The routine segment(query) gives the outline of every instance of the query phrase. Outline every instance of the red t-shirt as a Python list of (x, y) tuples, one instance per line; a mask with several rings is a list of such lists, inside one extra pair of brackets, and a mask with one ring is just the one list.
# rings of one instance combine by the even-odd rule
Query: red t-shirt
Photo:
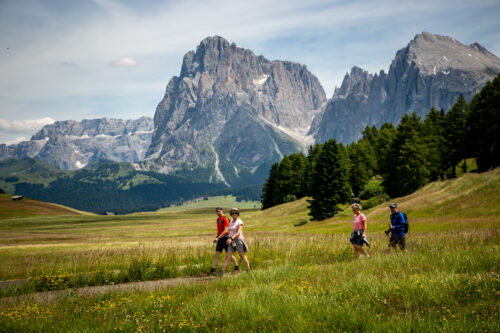
[(224, 216), (222, 216), (217, 219), (217, 235), (220, 236), (220, 235), (224, 230), (224, 228), (229, 227), (229, 224), (230, 222), (228, 218)]

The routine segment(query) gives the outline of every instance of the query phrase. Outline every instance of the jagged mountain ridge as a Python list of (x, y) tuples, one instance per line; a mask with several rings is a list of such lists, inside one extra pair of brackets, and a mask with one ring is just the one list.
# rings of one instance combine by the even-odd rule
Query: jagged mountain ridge
[(370, 74), (358, 67), (353, 67), (350, 74), (346, 75), (340, 88), (336, 88), (333, 96), (323, 112), (317, 116), (309, 131), (315, 138), (316, 142), (324, 142), (331, 137), (347, 144), (360, 138), (362, 130), (368, 125), (379, 126), (385, 122), (398, 123), (404, 113), (414, 112), (423, 117), (428, 113), (431, 107), (448, 110), (462, 93), (468, 101), (490, 80), (500, 73), (500, 59), (476, 43), (466, 46), (452, 38), (424, 32), (418, 35), (404, 48), (398, 51), (395, 58), (392, 62), (388, 73), (382, 71), (377, 75)]
[(72, 120), (58, 121), (53, 124), (44, 126), (40, 131), (33, 135), (31, 140), (11, 145), (0, 144), (0, 160), (5, 160), (11, 158), (17, 158), (32, 157), (46, 162), (63, 170), (72, 170), (81, 168), (100, 159), (129, 162), (137, 162), (143, 159), (150, 144), (153, 131), (153, 119), (148, 117), (142, 117), (136, 120), (127, 120), (106, 118), (77, 121)]
[(165, 94), (156, 111), (154, 121), (150, 117), (127, 121), (105, 118), (79, 122), (65, 121), (46, 126), (28, 141), (12, 146), (0, 145), (0, 160), (10, 158), (35, 157), (63, 169), (76, 169), (102, 158), (118, 161), (137, 162), (135, 166), (140, 169), (162, 172), (197, 182), (210, 182), (235, 186), (261, 183), (268, 174), (271, 163), (290, 153), (304, 150), (308, 145), (334, 138), (345, 143), (355, 142), (366, 125), (380, 125), (385, 122), (397, 123), (404, 113), (415, 111), (423, 117), (432, 107), (449, 109), (461, 93), (469, 99), (500, 71), (500, 60), (477, 43), (466, 46), (449, 37), (424, 33), (418, 35), (404, 48), (398, 51), (387, 73), (371, 74), (358, 67), (354, 67), (328, 102), (317, 78), (302, 65), (287, 61), (270, 61), (217, 36), (205, 38), (195, 50), (188, 52), (184, 57), (180, 75), (172, 78), (167, 86)]
[[(245, 177), (252, 177), (260, 167), (266, 175), (269, 166), (284, 155), (305, 149), (307, 143), (312, 143), (312, 137), (306, 138), (306, 134), (313, 117), (326, 102), (326, 95), (318, 79), (302, 65), (288, 61), (270, 61), (261, 56), (256, 56), (252, 51), (238, 47), (219, 36), (205, 38), (194, 51), (188, 52), (184, 57), (180, 76), (172, 78), (167, 86), (165, 95), (157, 108), (155, 116), (155, 131), (143, 168), (165, 172), (195, 173), (208, 176), (210, 181), (221, 182), (230, 185)], [(263, 181), (263, 175), (258, 175), (259, 182)]]

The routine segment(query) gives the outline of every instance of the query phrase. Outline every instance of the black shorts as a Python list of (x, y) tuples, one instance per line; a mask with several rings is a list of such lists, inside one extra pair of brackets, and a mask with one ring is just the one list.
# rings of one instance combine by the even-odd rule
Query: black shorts
[(399, 244), (401, 250), (404, 250), (406, 247), (406, 240), (404, 235), (391, 235), (391, 237), (389, 243), (389, 247), (396, 248), (397, 245)]
[(364, 242), (362, 238), (363, 230), (354, 230), (351, 235), (350, 240), (350, 242), (354, 245), (356, 245), (363, 246)]
[(227, 253), (228, 247), (228, 245), (226, 243), (228, 239), (228, 236), (226, 236), (219, 238), (219, 239), (216, 246), (216, 252), (222, 252), (224, 249)]

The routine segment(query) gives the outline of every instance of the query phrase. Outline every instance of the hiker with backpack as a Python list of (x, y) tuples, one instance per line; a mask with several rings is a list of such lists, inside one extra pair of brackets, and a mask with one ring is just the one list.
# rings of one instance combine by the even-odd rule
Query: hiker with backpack
[(396, 203), (391, 203), (389, 207), (391, 211), (389, 229), (386, 233), (387, 235), (390, 230), (391, 235), (390, 237), (388, 249), (390, 251), (398, 245), (402, 251), (406, 251), (406, 240), (405, 235), (408, 231), (408, 224), (406, 215), (398, 210)]
[(230, 256), (231, 258), (234, 252), (238, 252), (241, 259), (245, 265), (248, 271), (250, 271), (250, 265), (245, 253), (248, 252), (248, 247), (244, 239), (242, 231), (244, 224), (242, 220), (239, 217), (240, 214), (238, 208), (233, 208), (229, 211), (232, 218), (229, 227), (229, 234), (227, 242), (228, 250), (226, 258), (222, 266), (222, 274), (224, 271), (228, 264)]
[(230, 256), (228, 253), (228, 247), (227, 242), (229, 235), (229, 226), (230, 222), (228, 218), (224, 214), (222, 207), (216, 207), (216, 212), (218, 217), (217, 222), (217, 235), (213, 241), (216, 245), (216, 248), (214, 258), (213, 266), (210, 271), (211, 274), (215, 273), (217, 266), (220, 254), (224, 249), (226, 252), (226, 258), (231, 258), (234, 264), (236, 272), (239, 268), (239, 267), (235, 257), (231, 254)]
[(366, 237), (367, 221), (365, 215), (361, 213), (360, 209), (362, 209), (358, 203), (354, 203), (351, 207), (354, 214), (353, 227), (353, 231), (351, 235), (350, 240), (351, 244), (353, 245), (355, 258), (359, 260), (360, 253), (365, 255), (368, 259), (370, 257), (366, 250), (362, 247), (365, 243), (369, 248), (369, 243)]

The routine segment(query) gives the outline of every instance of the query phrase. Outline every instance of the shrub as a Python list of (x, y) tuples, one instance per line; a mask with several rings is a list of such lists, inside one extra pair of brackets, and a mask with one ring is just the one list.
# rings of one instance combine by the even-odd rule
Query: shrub
[(369, 199), (376, 196), (383, 195), (384, 193), (384, 188), (379, 184), (370, 184), (372, 185), (367, 185), (364, 189), (360, 194), (360, 199), (365, 200)]
[(376, 206), (389, 200), (391, 198), (386, 194), (385, 193), (383, 194), (372, 197), (369, 199), (361, 203), (363, 208), (364, 209), (368, 209)]
[(301, 226), (307, 224), (308, 222), (308, 220), (302, 220), (300, 221), (299, 221), (295, 223), (294, 224), (295, 227)]
[(295, 195), (291, 194), (287, 194), (284, 198), (283, 200), (285, 203), (292, 202), (297, 200), (297, 197)]

